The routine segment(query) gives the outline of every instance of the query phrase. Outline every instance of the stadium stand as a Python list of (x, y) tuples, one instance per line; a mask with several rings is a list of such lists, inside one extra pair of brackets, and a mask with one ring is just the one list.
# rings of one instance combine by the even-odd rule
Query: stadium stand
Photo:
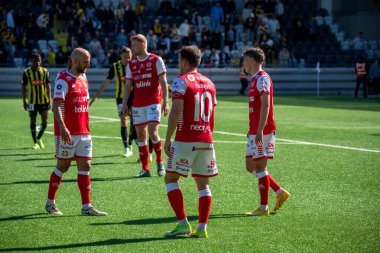
[[(220, 1), (205, 1), (185, 0), (160, 1), (154, 5), (155, 1), (89, 0), (72, 1), (56, 0), (20, 0), (14, 1), (2, 2), (0, 6), (0, 27), (1, 31), (0, 62), (1, 66), (16, 66), (27, 65), (29, 55), (35, 50), (43, 55), (44, 64), (55, 65), (58, 60), (47, 62), (61, 50), (67, 56), (74, 47), (80, 46), (89, 49), (92, 54), (94, 67), (107, 67), (114, 58), (114, 53), (123, 44), (128, 43), (128, 37), (136, 33), (148, 34), (149, 30), (153, 31), (151, 51), (162, 56), (167, 65), (175, 67), (177, 61), (176, 50), (183, 44), (195, 44), (201, 47), (203, 54), (202, 67), (237, 67), (242, 51), (249, 46), (261, 46), (267, 55), (267, 65), (275, 67), (279, 66), (279, 53), (284, 46), (290, 51), (288, 67), (315, 67), (317, 62), (326, 67), (332, 66), (351, 67), (355, 61), (355, 52), (353, 46), (354, 38), (346, 38), (345, 33), (334, 20), (333, 15), (324, 9), (318, 9), (316, 0), (247, 0), (237, 8), (237, 1), (228, 0)], [(363, 52), (370, 62), (380, 55), (380, 41), (372, 40), (364, 43)], [(220, 56), (222, 51), (229, 56), (215, 65), (215, 55)], [(178, 33), (185, 31), (187, 36)]]

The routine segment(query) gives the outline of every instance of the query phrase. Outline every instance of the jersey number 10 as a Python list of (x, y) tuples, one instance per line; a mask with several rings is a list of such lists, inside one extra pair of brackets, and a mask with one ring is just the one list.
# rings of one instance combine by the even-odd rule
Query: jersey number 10
[[(211, 93), (207, 92), (202, 93), (202, 96), (198, 91), (195, 96), (195, 101), (194, 116), (194, 120), (195, 122), (199, 122), (200, 120), (200, 114), (202, 119), (205, 122), (209, 122), (210, 119), (212, 114), (213, 108), (212, 96)], [(208, 112), (206, 116), (206, 109), (205, 107), (206, 101), (207, 98), (209, 101)]]

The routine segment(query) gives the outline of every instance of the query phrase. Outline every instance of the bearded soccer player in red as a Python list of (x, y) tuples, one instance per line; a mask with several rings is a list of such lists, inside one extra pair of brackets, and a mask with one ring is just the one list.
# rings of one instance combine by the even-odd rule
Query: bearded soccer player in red
[(265, 59), (265, 53), (259, 48), (252, 48), (245, 51), (243, 63), (245, 71), (253, 76), (249, 88), (248, 97), (249, 95), (249, 123), (248, 142), (246, 152), (246, 167), (247, 171), (253, 174), (258, 178), (258, 182), (260, 195), (260, 206), (254, 210), (245, 214), (249, 216), (261, 216), (269, 215), (268, 201), (269, 199), (269, 186), (277, 193), (277, 202), (274, 211), (277, 211), (290, 196), (289, 192), (281, 188), (278, 184), (267, 171), (267, 160), (274, 158), (275, 144), (275, 136), (276, 126), (273, 113), (273, 84), (271, 79), (267, 73), (262, 69), (262, 65)]
[(76, 161), (78, 172), (77, 180), (82, 200), (82, 216), (104, 216), (108, 213), (98, 211), (91, 205), (90, 194), (91, 185), (89, 171), (90, 171), (92, 154), (92, 143), (89, 128), (88, 99), (89, 101), (88, 86), (88, 82), (85, 73), (86, 68), (90, 67), (90, 60), (91, 56), (87, 50), (80, 48), (75, 48), (71, 55), (71, 63), (68, 69), (59, 73), (55, 81), (53, 104), (54, 120), (54, 132), (55, 136), (57, 165), (51, 175), (50, 179), (47, 202), (45, 208), (48, 213), (52, 215), (62, 215), (55, 202), (56, 194), (61, 183), (63, 174), (68, 171), (72, 160)]
[(133, 123), (136, 129), (139, 149), (140, 160), (142, 164), (142, 170), (137, 177), (150, 177), (149, 163), (148, 165), (149, 154), (147, 142), (147, 133), (148, 131), (157, 159), (157, 172), (159, 176), (164, 176), (164, 169), (162, 159), (162, 143), (158, 134), (158, 130), (162, 111), (166, 117), (169, 109), (168, 102), (168, 86), (166, 78), (166, 67), (161, 57), (147, 52), (147, 40), (143, 35), (139, 34), (131, 37), (131, 48), (135, 56), (129, 63), (126, 72), (126, 81), (123, 100), (123, 113), (127, 115), (128, 109), (127, 102), (131, 93), (131, 88), (133, 84), (134, 97), (132, 107)]
[[(197, 72), (201, 59), (201, 53), (198, 47), (194, 46), (184, 46), (179, 53), (179, 64), (180, 76), (175, 79), (172, 86), (172, 108), (169, 117), (164, 149), (168, 157), (165, 181), (168, 199), (175, 213), (178, 222), (176, 226), (172, 231), (165, 233), (165, 236), (170, 237), (189, 234), (195, 237), (204, 238), (209, 237), (206, 230), (212, 202), (212, 195), (209, 186), (209, 178), (218, 175), (212, 137), (214, 125), (214, 109), (217, 103), (214, 84), (208, 78)], [(190, 169), (197, 186), (199, 197), (198, 207), (199, 215), (199, 222), (196, 230), (193, 232), (186, 215), (182, 193), (179, 184), (179, 178), (188, 176)], [(176, 131), (174, 142), (171, 144), (171, 138), (174, 133)]]

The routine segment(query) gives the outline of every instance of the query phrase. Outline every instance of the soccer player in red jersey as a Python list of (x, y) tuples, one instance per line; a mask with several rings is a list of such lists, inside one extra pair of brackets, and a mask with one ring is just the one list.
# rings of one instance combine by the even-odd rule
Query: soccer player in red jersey
[(53, 104), (54, 120), (54, 132), (55, 136), (57, 165), (51, 175), (50, 179), (47, 202), (45, 208), (48, 213), (52, 215), (62, 215), (55, 202), (56, 194), (61, 183), (63, 174), (68, 171), (72, 160), (75, 160), (78, 168), (78, 185), (82, 200), (82, 216), (104, 216), (108, 213), (98, 211), (91, 205), (90, 194), (91, 187), (89, 171), (90, 171), (92, 154), (92, 142), (89, 127), (88, 100), (89, 100), (88, 87), (88, 82), (84, 71), (90, 66), (90, 62), (91, 56), (87, 50), (80, 48), (75, 48), (71, 54), (71, 63), (68, 70), (62, 71), (59, 73), (55, 81)]
[[(194, 46), (184, 46), (179, 53), (179, 64), (180, 76), (175, 79), (172, 86), (172, 108), (169, 117), (164, 149), (168, 157), (165, 181), (169, 202), (175, 213), (178, 222), (176, 227), (171, 231), (164, 234), (169, 237), (180, 235), (190, 234), (195, 237), (199, 237), (203, 238), (208, 237), (206, 230), (212, 202), (212, 196), (209, 185), (209, 178), (218, 175), (218, 172), (212, 138), (214, 123), (214, 109), (217, 103), (214, 84), (205, 76), (196, 71), (201, 61), (201, 53), (198, 47)], [(199, 215), (199, 222), (196, 230), (193, 232), (186, 215), (182, 193), (179, 184), (179, 178), (188, 176), (190, 169), (197, 186), (199, 197), (198, 207)], [(171, 144), (171, 138), (174, 133), (176, 131), (174, 142)]]
[(162, 159), (162, 143), (159, 136), (158, 131), (162, 111), (166, 117), (169, 109), (168, 102), (168, 86), (166, 76), (166, 68), (162, 58), (147, 51), (147, 40), (143, 35), (139, 34), (131, 37), (131, 48), (135, 56), (129, 63), (126, 72), (126, 81), (123, 100), (123, 113), (127, 115), (128, 109), (127, 102), (131, 92), (132, 84), (134, 95), (132, 107), (133, 123), (136, 129), (138, 141), (140, 160), (142, 164), (142, 170), (137, 177), (150, 177), (150, 173), (148, 161), (149, 154), (147, 142), (147, 131), (153, 144), (153, 148), (156, 154), (157, 172), (159, 176), (164, 176), (164, 169)]
[(248, 140), (246, 152), (246, 167), (247, 171), (253, 174), (258, 178), (258, 182), (260, 195), (260, 206), (254, 210), (245, 214), (249, 216), (258, 216), (269, 215), (268, 203), (269, 197), (269, 186), (277, 193), (277, 202), (274, 211), (277, 211), (288, 198), (291, 195), (286, 190), (282, 189), (267, 171), (267, 160), (274, 158), (275, 144), (275, 138), (276, 126), (273, 113), (273, 82), (267, 73), (262, 69), (262, 65), (265, 59), (265, 53), (259, 48), (252, 48), (245, 51), (243, 63), (245, 71), (253, 76), (249, 86), (249, 90), (248, 94), (249, 100), (249, 125)]

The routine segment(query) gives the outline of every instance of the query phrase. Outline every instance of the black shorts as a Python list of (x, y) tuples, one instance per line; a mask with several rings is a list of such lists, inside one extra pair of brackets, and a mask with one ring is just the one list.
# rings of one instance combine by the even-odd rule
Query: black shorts
[(49, 109), (49, 103), (45, 104), (29, 104), (28, 107), (29, 116), (36, 116), (38, 111), (39, 115), (40, 114), (44, 111), (50, 110)]

